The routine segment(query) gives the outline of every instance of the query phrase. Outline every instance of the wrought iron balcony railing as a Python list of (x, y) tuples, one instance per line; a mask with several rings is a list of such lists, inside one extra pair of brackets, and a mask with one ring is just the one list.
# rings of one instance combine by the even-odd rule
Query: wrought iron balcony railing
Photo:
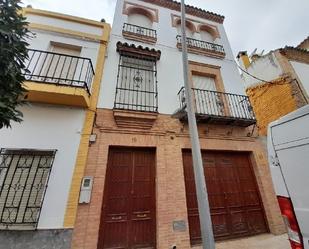
[(26, 62), (26, 69), (24, 75), (27, 81), (31, 81), (65, 86), (78, 87), (85, 88), (88, 92), (90, 94), (91, 85), (94, 74), (94, 71), (92, 63), (90, 59), (86, 58), (57, 53), (45, 51), (29, 49), (29, 58)]
[(143, 27), (127, 23), (124, 23), (123, 27), (123, 31), (122, 31), (124, 36), (131, 36), (131, 38), (135, 38), (140, 39), (143, 41), (156, 42), (157, 40), (157, 34), (156, 30)]
[[(225, 55), (225, 51), (223, 46), (218, 44), (213, 43), (200, 40), (192, 39), (194, 38), (189, 38), (187, 37), (186, 41), (188, 48), (188, 49), (190, 53), (190, 49), (196, 49), (202, 51), (206, 51), (216, 53), (219, 55)], [(182, 38), (179, 34), (176, 38), (177, 40), (177, 44), (178, 48), (181, 48)]]
[[(192, 88), (195, 105), (195, 110), (197, 118), (208, 122), (227, 124), (236, 124), (242, 126), (248, 126), (256, 123), (256, 121), (254, 113), (248, 97), (244, 95), (240, 95), (199, 89)], [(186, 108), (185, 93), (184, 88), (180, 88), (182, 89), (178, 92), (178, 96), (180, 103), (180, 111), (184, 114), (179, 116), (183, 119), (186, 115)]]

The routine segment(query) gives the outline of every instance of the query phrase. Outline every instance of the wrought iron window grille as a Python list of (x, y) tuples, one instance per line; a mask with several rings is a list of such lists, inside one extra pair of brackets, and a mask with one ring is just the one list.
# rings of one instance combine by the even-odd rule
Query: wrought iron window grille
[(121, 55), (119, 60), (116, 91), (114, 106), (115, 109), (121, 109), (138, 111), (149, 112), (158, 112), (157, 75), (156, 60), (151, 58), (140, 58), (137, 56)]
[(0, 230), (35, 230), (37, 227), (45, 195), (56, 150), (41, 151), (39, 150), (33, 150), (1, 149), (0, 152)]
[(85, 88), (90, 95), (91, 86), (94, 75), (94, 71), (92, 63), (90, 59), (86, 58), (51, 52), (39, 50), (29, 49), (28, 54), (29, 58), (26, 62), (26, 70), (24, 71), (24, 75), (27, 81), (30, 81), (67, 86)]

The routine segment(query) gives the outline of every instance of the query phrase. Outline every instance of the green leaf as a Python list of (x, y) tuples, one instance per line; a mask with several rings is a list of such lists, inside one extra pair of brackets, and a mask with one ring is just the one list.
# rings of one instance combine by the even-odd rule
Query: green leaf
[(23, 115), (17, 108), (26, 103), (20, 96), (26, 91), (22, 85), (24, 80), (23, 71), (25, 68), (25, 61), (28, 57), (27, 49), (28, 43), (28, 39), (35, 36), (28, 30), (28, 23), (21, 13), (21, 0), (0, 0), (0, 129), (4, 127), (11, 127), (11, 121), (17, 122), (21, 122)]

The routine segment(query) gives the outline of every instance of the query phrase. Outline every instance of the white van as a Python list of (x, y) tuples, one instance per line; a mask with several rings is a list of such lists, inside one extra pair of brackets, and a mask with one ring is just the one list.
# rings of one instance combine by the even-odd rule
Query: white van
[(268, 144), (269, 162), (273, 181), (282, 214), (287, 227), (290, 242), (293, 249), (309, 249), (309, 105), (289, 114), (270, 124), (268, 130)]

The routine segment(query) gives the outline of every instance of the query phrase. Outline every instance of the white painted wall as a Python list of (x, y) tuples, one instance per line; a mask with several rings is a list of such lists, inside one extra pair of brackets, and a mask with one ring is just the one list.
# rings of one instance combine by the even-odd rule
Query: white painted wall
[[(172, 27), (171, 14), (180, 15), (180, 13), (166, 8), (136, 0), (130, 0), (130, 2), (158, 9), (159, 11), (159, 23), (154, 23), (152, 28), (157, 30), (158, 40), (156, 45), (152, 46), (148, 44), (127, 40), (122, 37), (122, 31), (123, 23), (128, 21), (128, 17), (122, 14), (124, 0), (118, 0), (116, 6), (116, 11), (108, 51), (108, 56), (105, 65), (101, 91), (99, 99), (98, 108), (113, 108), (114, 104), (115, 92), (117, 80), (117, 73), (118, 69), (119, 55), (116, 51), (116, 43), (119, 41), (139, 45), (146, 47), (154, 48), (161, 51), (161, 59), (157, 62), (158, 97), (159, 113), (172, 114), (179, 106), (177, 95), (178, 92), (183, 85), (182, 60), (181, 52), (176, 47), (177, 27)], [(226, 92), (240, 94), (244, 94), (244, 89), (242, 80), (239, 74), (232, 50), (225, 32), (223, 25), (211, 21), (188, 15), (189, 18), (198, 21), (207, 23), (218, 27), (221, 38), (216, 40), (216, 43), (223, 45), (227, 56), (222, 60), (199, 55), (189, 54), (189, 60), (191, 60), (207, 64), (216, 65), (221, 67), (221, 73), (224, 83)]]
[(290, 62), (302, 84), (307, 94), (308, 97), (309, 95), (309, 64), (297, 62), (295, 61), (290, 61)]
[[(247, 71), (249, 73), (260, 79), (267, 81), (271, 81), (276, 79), (280, 77), (283, 73), (283, 71), (274, 53), (270, 51), (270, 53), (266, 55), (261, 57), (257, 60), (252, 62)], [(254, 86), (261, 82), (261, 80), (256, 79), (245, 73), (244, 72), (242, 77), (243, 77), (245, 82), (245, 86), (246, 88)]]
[[(17, 123), (12, 123), (12, 129), (0, 129), (0, 148), (58, 149), (57, 151), (50, 178), (38, 226), (39, 229), (44, 229), (63, 228), (63, 223), (68, 199), (69, 191), (75, 164), (85, 117), (85, 109), (54, 105), (32, 104), (20, 108), (24, 115), (24, 120), (21, 124)], [(80, 56), (91, 59), (94, 69), (96, 64), (100, 43), (99, 42), (86, 40), (79, 37), (74, 37), (54, 32), (38, 30), (31, 30), (36, 34), (34, 38), (29, 40), (30, 48), (46, 51), (50, 50), (51, 41), (61, 43), (77, 46), (81, 48)], [(30, 15), (27, 21), (67, 29), (101, 35), (102, 29), (63, 20), (40, 16)]]
[[(196, 35), (187, 27), (185, 27), (186, 32), (186, 36), (189, 38), (195, 38), (194, 36)], [(178, 35), (182, 35), (182, 31), (181, 24), (179, 24), (176, 26), (177, 32)]]
[(74, 168), (85, 115), (85, 111), (83, 109), (46, 105), (30, 104), (19, 109), (24, 113), (23, 123), (12, 123), (12, 129), (0, 129), (0, 148), (14, 148), (37, 149), (57, 149), (57, 150), (48, 185), (38, 226), (39, 229), (63, 228), (63, 224), (70, 186)]
[[(30, 48), (35, 49), (47, 51), (51, 51), (51, 46), (50, 42), (55, 42), (78, 46), (81, 48), (81, 52), (79, 56), (82, 57), (91, 59), (94, 69), (96, 64), (100, 43), (97, 41), (90, 41), (82, 38), (55, 32), (33, 29), (30, 30), (35, 34), (35, 37), (29, 40)], [(55, 18), (51, 17), (40, 16), (33, 14), (27, 14), (27, 21), (31, 23), (46, 25), (78, 32), (83, 32), (95, 35), (102, 35), (105, 31), (100, 27), (96, 27), (89, 25)]]
[(140, 26), (147, 28), (152, 28), (152, 21), (150, 19), (143, 15), (137, 14), (133, 14), (129, 16), (128, 17), (128, 23), (135, 25)]
[(67, 37), (58, 33), (54, 33), (40, 30), (32, 30), (35, 34), (35, 38), (29, 40), (29, 44), (30, 44), (29, 48), (34, 49), (46, 51), (50, 51), (51, 46), (50, 45), (50, 41), (61, 43), (78, 46), (82, 48), (81, 49), (80, 57), (88, 58), (91, 59), (94, 69), (96, 64), (98, 51), (99, 49), (99, 43), (90, 41), (83, 40), (76, 38), (71, 37)]
[(213, 36), (209, 33), (205, 31), (201, 31), (200, 34), (200, 38), (201, 40), (213, 43), (214, 41), (214, 40)]

